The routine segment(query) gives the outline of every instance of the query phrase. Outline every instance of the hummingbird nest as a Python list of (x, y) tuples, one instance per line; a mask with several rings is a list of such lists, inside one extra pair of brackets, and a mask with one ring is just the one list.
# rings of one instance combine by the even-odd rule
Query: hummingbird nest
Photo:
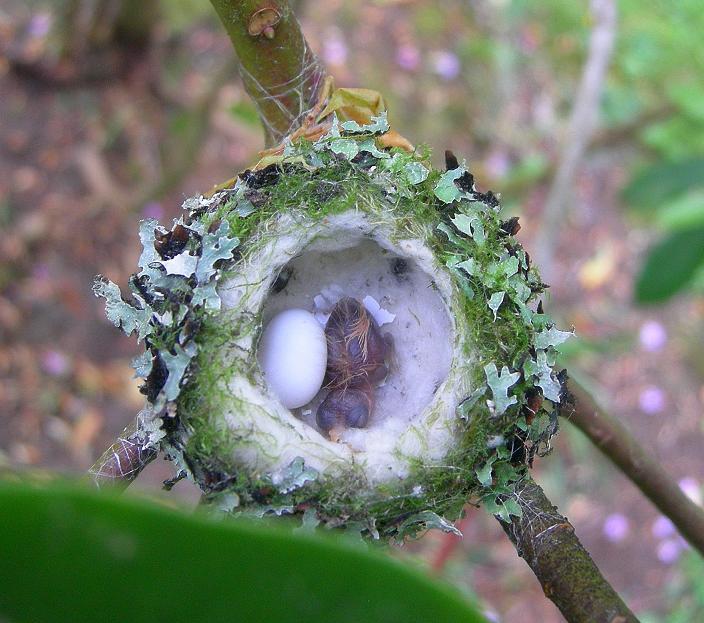
[[(516, 238), (517, 219), (502, 219), (496, 196), (476, 190), (471, 174), (448, 153), (446, 171), (432, 170), (427, 153), (382, 148), (379, 137), (389, 130), (383, 114), (367, 125), (334, 122), (329, 132), (314, 142), (291, 142), (266, 166), (240, 174), (233, 183), (210, 196), (187, 199), (184, 214), (169, 231), (151, 220), (143, 222), (140, 235), (144, 247), (139, 272), (129, 281), (134, 300), (126, 302), (115, 285), (99, 278), (95, 292), (107, 298), (107, 315), (127, 333), (136, 332), (147, 348), (134, 365), (145, 381), (146, 408), (142, 418), (153, 444), (175, 463), (178, 472), (200, 485), (210, 506), (234, 515), (298, 516), (305, 524), (349, 529), (373, 538), (402, 538), (431, 527), (450, 531), (467, 501), (481, 503), (505, 520), (521, 512), (512, 490), (536, 455), (545, 452), (557, 427), (557, 411), (563, 396), (564, 374), (553, 371), (557, 346), (572, 334), (557, 329), (539, 301), (544, 285)], [(328, 326), (328, 368), (325, 384), (308, 405), (286, 409), (269, 386), (256, 355), (263, 329), (276, 314), (293, 308), (309, 310)], [(372, 316), (380, 307), (386, 314), (383, 327)]]

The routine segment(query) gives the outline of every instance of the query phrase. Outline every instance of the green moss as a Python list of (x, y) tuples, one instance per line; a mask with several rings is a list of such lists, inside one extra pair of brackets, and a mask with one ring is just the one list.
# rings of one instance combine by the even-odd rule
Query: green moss
[[(179, 394), (177, 411), (185, 430), (186, 443), (185, 452), (194, 473), (218, 472), (233, 473), (238, 471), (232, 459), (239, 440), (234, 436), (221, 414), (232, 406), (236, 399), (227, 393), (227, 383), (235, 374), (248, 374), (239, 358), (226, 356), (236, 334), (224, 323), (205, 322), (201, 330), (198, 340), (200, 346), (198, 355), (193, 364), (192, 377)], [(223, 360), (233, 362), (228, 366), (222, 366)]]
[[(183, 427), (170, 437), (173, 444), (185, 440), (185, 456), (202, 488), (214, 494), (223, 490), (237, 495), (241, 505), (235, 512), (256, 508), (263, 512), (295, 512), (314, 507), (320, 520), (332, 527), (353, 524), (371, 534), (398, 536), (405, 521), (417, 514), (428, 511), (455, 520), (468, 500), (501, 494), (504, 489), (482, 487), (475, 471), (488, 461), (503, 475), (502, 487), (518, 477), (505, 446), (498, 456), (488, 440), (494, 438), (511, 440), (522, 433), (527, 395), (536, 390), (532, 380), (523, 378), (510, 389), (517, 402), (503, 413), (493, 413), (486, 399), (490, 397), (484, 367), (490, 364), (521, 372), (524, 361), (531, 356), (537, 330), (550, 325), (550, 320), (526, 307), (543, 289), (536, 271), (528, 269), (525, 255), (513, 238), (504, 231), (492, 197), (464, 188), (457, 201), (445, 205), (435, 194), (444, 173), (430, 170), (426, 179), (419, 182), (407, 173), (409, 165), (421, 164), (430, 169), (428, 152), (409, 154), (394, 149), (385, 161), (362, 151), (360, 160), (350, 161), (317, 145), (300, 142), (280, 164), (244, 177), (233, 189), (224, 192), (223, 198), (197, 217), (208, 230), (224, 219), (229, 225), (231, 234), (240, 239), (239, 259), (223, 270), (222, 278), (235, 271), (276, 235), (279, 216), (286, 213), (303, 225), (355, 209), (393, 225), (393, 240), (414, 239), (422, 241), (434, 254), (438, 268), (451, 274), (455, 293), (450, 303), (459, 331), (465, 332), (464, 354), (471, 387), (488, 392), (456, 422), (456, 445), (440, 463), (412, 460), (409, 476), (401, 483), (370, 486), (358, 465), (334, 476), (323, 474), (283, 494), (268, 475), (239, 469), (232, 457), (248, 440), (235, 437), (221, 414), (239, 410), (226, 386), (235, 375), (247, 377), (256, 385), (257, 365), (252, 353), (236, 353), (235, 341), (245, 335), (256, 336), (261, 328), (260, 318), (231, 315), (231, 322), (203, 313), (197, 337), (198, 353), (178, 400), (178, 416)], [(484, 232), (481, 239), (455, 221), (457, 215), (479, 219)], [(493, 294), (505, 292), (503, 303), (494, 311), (487, 305)], [(461, 266), (470, 258), (476, 265), (471, 272)], [(512, 274), (506, 267), (518, 261), (518, 273)], [(163, 344), (173, 343), (173, 335), (164, 335)]]

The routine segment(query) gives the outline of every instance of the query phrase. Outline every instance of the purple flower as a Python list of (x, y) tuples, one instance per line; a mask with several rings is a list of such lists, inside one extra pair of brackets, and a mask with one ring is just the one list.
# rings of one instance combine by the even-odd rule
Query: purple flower
[(654, 415), (660, 413), (665, 408), (665, 394), (658, 386), (648, 386), (639, 394), (639, 405), (641, 410), (648, 415)]
[(651, 533), (655, 539), (663, 539), (674, 535), (676, 532), (675, 526), (670, 519), (660, 514), (653, 523), (651, 529)]
[(57, 377), (65, 375), (69, 371), (70, 363), (66, 356), (58, 350), (48, 350), (43, 356), (41, 361), (43, 370), (51, 376)]
[(679, 487), (688, 498), (698, 505), (702, 505), (702, 497), (701, 488), (698, 482), (693, 477), (685, 477), (679, 481)]
[(421, 54), (417, 47), (409, 44), (406, 44), (399, 46), (396, 52), (396, 63), (403, 69), (409, 71), (414, 71), (418, 69), (421, 59)]
[(688, 541), (685, 540), (682, 536), (678, 534), (676, 538), (682, 549), (685, 550), (691, 549), (691, 546)]
[(433, 65), (433, 70), (442, 78), (446, 80), (451, 80), (455, 78), (459, 75), (461, 68), (461, 64), (459, 58), (453, 53), (447, 50), (442, 50), (434, 53), (432, 61)]
[(663, 348), (667, 342), (667, 332), (661, 323), (653, 320), (650, 320), (643, 323), (641, 326), (639, 334), (639, 339), (641, 347), (646, 351), (655, 352)]
[(625, 539), (628, 535), (630, 531), (629, 519), (622, 514), (616, 513), (608, 516), (604, 522), (602, 529), (603, 534), (607, 540), (613, 543), (617, 543)]
[(43, 38), (48, 34), (51, 28), (52, 18), (50, 14), (46, 12), (41, 12), (32, 16), (28, 24), (27, 31), (30, 36), (36, 38)]
[(154, 201), (150, 201), (143, 206), (142, 212), (142, 216), (146, 218), (153, 218), (159, 220), (163, 218), (164, 214), (164, 210), (160, 202)]
[(485, 167), (488, 173), (494, 178), (503, 178), (508, 174), (511, 166), (509, 155), (506, 151), (499, 149), (495, 149), (488, 155), (485, 161)]
[(36, 263), (32, 268), (32, 275), (36, 280), (41, 281), (49, 281), (51, 278), (51, 271), (48, 265), (44, 263)]
[(322, 55), (327, 64), (340, 66), (345, 64), (348, 54), (348, 49), (344, 41), (340, 38), (336, 36), (328, 38), (324, 41)]
[(657, 556), (660, 561), (665, 564), (672, 564), (679, 558), (682, 548), (681, 544), (675, 539), (667, 539), (659, 544), (657, 548)]

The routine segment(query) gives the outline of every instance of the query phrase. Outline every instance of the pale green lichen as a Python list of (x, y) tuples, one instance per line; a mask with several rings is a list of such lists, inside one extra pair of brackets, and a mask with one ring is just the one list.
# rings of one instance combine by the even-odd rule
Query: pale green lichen
[[(111, 286), (97, 286), (96, 294), (107, 296), (113, 322), (144, 337), (153, 359), (151, 373), (144, 357), (134, 366), (148, 376), (145, 390), (151, 407), (174, 415), (166, 424), (162, 447), (183, 465), (216, 505), (236, 514), (295, 514), (330, 527), (351, 527), (373, 537), (403, 537), (431, 527), (449, 530), (470, 497), (504, 519), (521, 512), (509, 494), (535, 453), (547, 448), (556, 428), (556, 409), (562, 394), (562, 382), (553, 370), (555, 348), (571, 334), (557, 330), (549, 317), (533, 305), (544, 287), (525, 253), (502, 222), (494, 195), (478, 193), (464, 165), (443, 173), (431, 169), (428, 153), (379, 150), (373, 137), (388, 128), (382, 116), (367, 126), (334, 123), (330, 133), (315, 143), (288, 144), (280, 162), (258, 172), (244, 172), (232, 188), (186, 202), (187, 215), (169, 233), (152, 220), (142, 225), (139, 235), (145, 248), (139, 263), (141, 271), (131, 284), (139, 302), (133, 307)], [(452, 432), (456, 442), (440, 461), (412, 459), (410, 472), (402, 481), (370, 484), (362, 468), (352, 465), (321, 474), (296, 457), (278, 473), (244, 469), (233, 457), (252, 440), (235, 435), (222, 413), (261, 409), (228, 393), (228, 383), (234, 376), (261, 384), (261, 374), (251, 352), (242, 357), (243, 343), (250, 349), (261, 330), (261, 314), (243, 314), (232, 308), (222, 317), (217, 286), (232, 276), (247, 275), (254, 257), (283, 234), (280, 215), (286, 215), (290, 232), (354, 210), (390, 232), (391, 241), (418, 240), (433, 252), (437, 271), (450, 276), (452, 294), (447, 302), (461, 336), (463, 360), (454, 360), (452, 380), (471, 388), (458, 406)], [(434, 422), (439, 415), (432, 407), (423, 422)], [(177, 238), (172, 235), (178, 226), (189, 231)], [(161, 252), (155, 246), (155, 234), (161, 241)], [(263, 410), (258, 417), (273, 417)]]

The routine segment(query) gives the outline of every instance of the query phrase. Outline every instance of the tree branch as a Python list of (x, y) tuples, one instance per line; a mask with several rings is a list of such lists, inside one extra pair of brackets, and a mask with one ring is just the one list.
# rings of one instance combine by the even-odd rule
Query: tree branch
[(602, 575), (576, 535), (573, 527), (565, 517), (560, 514), (536, 483), (528, 479), (516, 487), (517, 500), (522, 510), (522, 518), (513, 517), (511, 523), (499, 522), (508, 536), (515, 545), (518, 555), (526, 561), (538, 579), (546, 596), (554, 602), (569, 623), (637, 623), (637, 619)]
[(327, 74), (323, 66), (308, 46), (295, 15), (286, 0), (210, 0), (230, 37), (241, 65), (241, 75), (247, 91), (257, 106), (265, 131), (265, 141), (267, 148), (280, 143), (284, 137), (297, 128), (303, 120), (307, 111), (315, 105)]
[(145, 412), (141, 412), (123, 431), (116, 440), (101, 456), (88, 471), (88, 476), (97, 487), (101, 488), (107, 485), (115, 486), (119, 489), (125, 489), (158, 454), (157, 450), (149, 445), (149, 436), (143, 427), (143, 416)]
[(535, 263), (540, 266), (544, 278), (548, 281), (552, 279), (555, 239), (560, 223), (560, 215), (566, 202), (576, 172), (592, 133), (602, 91), (606, 72), (612, 52), (616, 29), (616, 8), (614, 0), (591, 0), (590, 4), (594, 25), (590, 38), (588, 57), (585, 64), (568, 128), (564, 145), (559, 156), (559, 165), (548, 193), (535, 246)]
[(629, 478), (660, 511), (671, 520), (683, 537), (704, 555), (704, 511), (687, 497), (673, 480), (642, 446), (637, 442), (620, 422), (600, 408), (588, 393), (572, 380), (570, 384), (570, 392), (576, 397), (576, 406), (572, 412), (564, 415), (574, 425), (581, 430), (624, 475)]

